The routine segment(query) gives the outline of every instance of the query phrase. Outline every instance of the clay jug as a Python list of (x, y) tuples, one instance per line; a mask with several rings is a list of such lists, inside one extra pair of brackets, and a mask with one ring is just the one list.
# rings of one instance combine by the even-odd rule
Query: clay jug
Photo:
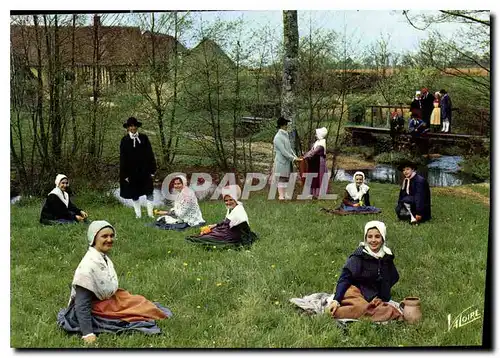
[(422, 316), (420, 304), (420, 299), (417, 297), (406, 297), (400, 304), (403, 311), (404, 320), (410, 324), (415, 324), (420, 320)]

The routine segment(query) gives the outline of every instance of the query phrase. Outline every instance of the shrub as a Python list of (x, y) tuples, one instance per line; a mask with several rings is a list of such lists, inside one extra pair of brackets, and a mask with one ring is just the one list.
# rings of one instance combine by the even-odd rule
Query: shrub
[(375, 162), (383, 164), (394, 164), (396, 165), (404, 161), (409, 160), (414, 162), (419, 165), (424, 165), (426, 160), (422, 157), (415, 157), (409, 152), (397, 152), (391, 151), (389, 152), (385, 152), (380, 154), (375, 157)]
[(357, 123), (361, 123), (363, 122), (365, 118), (366, 108), (363, 104), (355, 103), (357, 104), (350, 104), (348, 107), (348, 112), (349, 114), (348, 118), (349, 122)]
[(350, 147), (343, 147), (341, 150), (342, 153), (347, 155), (351, 155), (358, 156), (366, 160), (368, 160), (372, 159), (375, 153), (375, 149), (373, 147), (361, 146), (354, 146)]
[(481, 157), (475, 154), (474, 156), (466, 158), (460, 163), (462, 172), (469, 174), (480, 180), (490, 180), (490, 157)]

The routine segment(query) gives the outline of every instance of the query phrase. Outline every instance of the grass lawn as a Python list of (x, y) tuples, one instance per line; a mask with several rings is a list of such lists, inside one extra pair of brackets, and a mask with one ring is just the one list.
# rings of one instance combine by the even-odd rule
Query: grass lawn
[[(256, 347), (264, 348), (437, 346), (480, 345), (482, 341), (482, 318), (464, 327), (448, 330), (448, 314), (453, 319), (469, 306), (475, 306), (483, 312), (488, 234), (489, 206), (477, 197), (436, 191), (432, 198), (433, 221), (415, 227), (397, 221), (393, 211), (398, 193), (398, 185), (372, 183), (371, 197), (374, 205), (383, 209), (383, 214), (341, 217), (319, 212), (322, 206), (334, 207), (337, 203), (324, 201), (290, 202), (267, 201), (265, 194), (253, 194), (245, 203), (251, 226), (260, 238), (249, 251), (206, 250), (183, 241), (186, 235), (194, 233), (195, 229), (183, 233), (162, 231), (144, 226), (149, 219), (135, 220), (132, 209), (96, 196), (74, 197), (75, 203), (86, 210), (92, 219), (106, 219), (117, 228), (117, 240), (111, 256), (119, 277), (120, 287), (167, 305), (175, 313), (172, 319), (158, 322), (164, 334), (152, 337), (137, 333), (120, 335), (101, 334), (96, 347), (174, 347), (233, 348)], [(56, 326), (57, 311), (67, 304), (73, 273), (86, 251), (86, 225), (43, 227), (38, 222), (42, 199), (11, 205), (11, 346), (18, 348), (60, 347), (79, 348), (84, 346), (78, 335), (69, 335)], [(367, 322), (352, 323), (345, 332), (326, 316), (302, 317), (288, 299), (316, 292), (332, 292), (344, 262), (362, 240), (364, 224), (373, 219), (385, 221), (388, 231), (388, 245), (394, 253), (401, 280), (393, 287), (393, 299), (399, 301), (408, 296), (420, 296), (424, 319), (414, 327), (398, 321), (381, 327)], [(211, 223), (220, 221), (225, 213), (222, 201), (200, 203), (205, 219)], [(339, 194), (346, 183), (334, 183), (334, 192)]]

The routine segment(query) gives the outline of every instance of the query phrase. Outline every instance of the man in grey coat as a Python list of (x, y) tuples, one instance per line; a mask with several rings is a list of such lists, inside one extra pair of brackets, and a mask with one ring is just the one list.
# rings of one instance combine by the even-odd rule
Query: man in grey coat
[(292, 163), (295, 161), (303, 160), (297, 157), (292, 148), (287, 130), (287, 126), (290, 121), (280, 116), (277, 121), (277, 125), (278, 131), (275, 136), (273, 141), (275, 154), (273, 169), (274, 176), (279, 178), (278, 179), (277, 189), (278, 187), (279, 200), (285, 200), (285, 194), (292, 168)]

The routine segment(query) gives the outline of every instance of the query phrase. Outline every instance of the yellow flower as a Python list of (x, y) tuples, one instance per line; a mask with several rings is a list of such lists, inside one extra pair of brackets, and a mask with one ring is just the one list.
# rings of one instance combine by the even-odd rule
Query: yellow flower
[(222, 284), (223, 283), (220, 282), (216, 283), (216, 287), (217, 285), (218, 287), (222, 285)]
[(202, 307), (198, 305), (197, 308), (198, 309), (200, 309)]
[(166, 253), (170, 254), (171, 252), (171, 250), (170, 250)]
[(201, 281), (201, 278), (198, 278), (195, 280), (200, 281)]
[(279, 301), (275, 301), (274, 303), (275, 305), (279, 305)]
[(188, 266), (188, 263), (186, 262), (183, 263), (184, 266)]
[(275, 268), (276, 266), (277, 265), (273, 264), (272, 263), (271, 268)]

